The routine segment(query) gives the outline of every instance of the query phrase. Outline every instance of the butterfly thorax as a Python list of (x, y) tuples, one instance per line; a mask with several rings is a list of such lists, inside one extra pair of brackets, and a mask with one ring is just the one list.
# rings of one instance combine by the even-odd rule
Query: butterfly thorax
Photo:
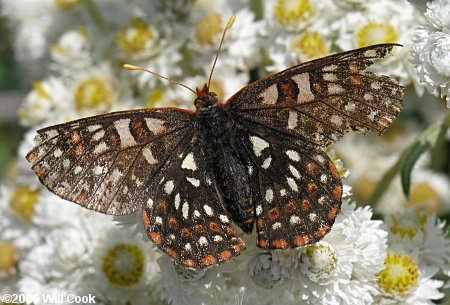
[(240, 157), (236, 145), (235, 132), (234, 127), (235, 121), (232, 114), (228, 111), (224, 105), (219, 103), (209, 104), (214, 98), (218, 101), (215, 95), (204, 98), (198, 98), (196, 101), (196, 106), (201, 104), (195, 117), (198, 131), (201, 136), (202, 144), (205, 150), (208, 171), (214, 176), (218, 187), (224, 198), (224, 206), (230, 216), (240, 227), (244, 232), (248, 233), (252, 232), (254, 219), (254, 203), (252, 199), (252, 194), (245, 164)]

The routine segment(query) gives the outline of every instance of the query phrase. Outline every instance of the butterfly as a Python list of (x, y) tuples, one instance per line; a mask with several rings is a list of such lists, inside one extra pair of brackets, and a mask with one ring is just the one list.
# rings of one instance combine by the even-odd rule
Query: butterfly
[(177, 263), (186, 268), (199, 270), (225, 262), (238, 255), (244, 245), (233, 224), (249, 235), (256, 226), (257, 246), (264, 249), (288, 249), (300, 247), (318, 242), (329, 232), (340, 209), (342, 198), (342, 183), (337, 169), (323, 149), (337, 141), (349, 130), (372, 131), (381, 134), (399, 113), (402, 107), (403, 88), (389, 78), (364, 71), (376, 58), (384, 58), (396, 44), (380, 44), (332, 55), (294, 66), (245, 86), (223, 104), (214, 93), (209, 91), (209, 85), (196, 89), (195, 111), (173, 108), (160, 108), (122, 111), (85, 118), (37, 130), (35, 146), (26, 157), (42, 184), (57, 195), (91, 210), (113, 215), (141, 213), (146, 232), (151, 240)]

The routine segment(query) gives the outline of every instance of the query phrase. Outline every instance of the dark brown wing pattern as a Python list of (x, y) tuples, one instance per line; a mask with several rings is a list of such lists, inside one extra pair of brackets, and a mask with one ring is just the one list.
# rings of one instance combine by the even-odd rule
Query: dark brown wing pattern
[(35, 139), (36, 145), (28, 154), (27, 158), (42, 183), (52, 192), (60, 197), (74, 202), (89, 209), (108, 214), (119, 215), (134, 213), (147, 202), (149, 195), (148, 182), (175, 157), (172, 153), (177, 147), (189, 142), (192, 135), (189, 131), (192, 113), (175, 109), (155, 109), (153, 110), (134, 110), (101, 115), (41, 129)]
[(377, 45), (329, 56), (296, 66), (256, 82), (244, 88), (228, 100), (226, 107), (236, 118), (236, 133), (239, 150), (245, 152), (242, 157), (249, 165), (252, 184), (252, 193), (257, 197), (255, 211), (259, 247), (269, 249), (283, 249), (297, 247), (317, 242), (329, 231), (340, 209), (342, 193), (342, 183), (335, 167), (323, 150), (328, 145), (336, 141), (350, 130), (383, 132), (401, 110), (403, 89), (389, 78), (364, 71), (377, 58), (383, 58), (393, 49), (393, 44)]

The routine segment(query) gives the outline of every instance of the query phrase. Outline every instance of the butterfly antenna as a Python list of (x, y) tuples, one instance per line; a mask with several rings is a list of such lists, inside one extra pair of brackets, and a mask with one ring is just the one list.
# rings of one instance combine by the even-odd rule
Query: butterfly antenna
[(208, 89), (210, 86), (210, 84), (212, 76), (217, 60), (220, 53), (221, 49), (226, 33), (232, 26), (236, 18), (236, 16), (231, 16), (223, 32), (222, 36), (216, 56), (213, 64), (208, 81)]
[(179, 82), (168, 78), (151, 71), (142, 67), (128, 64), (124, 64), (123, 67), (124, 69), (131, 70), (137, 70), (146, 72), (151, 74), (157, 77), (167, 80), (171, 82), (187, 89), (197, 95), (197, 94), (194, 90), (187, 86)]

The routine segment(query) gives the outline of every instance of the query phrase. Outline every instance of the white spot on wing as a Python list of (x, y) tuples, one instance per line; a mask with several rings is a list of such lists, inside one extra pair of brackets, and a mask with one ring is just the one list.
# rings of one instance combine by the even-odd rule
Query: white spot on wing
[(309, 216), (310, 221), (314, 222), (317, 218), (317, 214), (313, 213), (310, 213)]
[(216, 242), (221, 241), (224, 239), (219, 235), (215, 235), (213, 238), (213, 240)]
[(103, 167), (98, 165), (94, 167), (93, 170), (94, 175), (100, 175), (103, 171)]
[(194, 213), (194, 216), (198, 218), (198, 216), (199, 218), (201, 214), (200, 213), (198, 210), (194, 210), (193, 215)]
[(278, 95), (277, 86), (275, 83), (264, 90), (262, 92), (258, 97), (262, 98), (262, 102), (265, 104), (275, 104), (278, 98)]
[(182, 206), (182, 212), (183, 218), (187, 219), (188, 217), (189, 210), (189, 206), (187, 202), (185, 201)]
[(310, 89), (310, 85), (309, 74), (307, 73), (302, 73), (292, 77), (292, 81), (293, 80), (297, 83), (299, 90), (300, 94), (298, 95), (297, 100), (298, 103), (302, 103), (310, 101), (314, 99), (314, 95), (312, 93)]
[(324, 73), (323, 75), (323, 79), (326, 81), (330, 81), (330, 82), (338, 80), (337, 79), (337, 78), (336, 74), (332, 73)]
[(298, 115), (296, 111), (289, 111), (288, 124), (288, 129), (295, 129), (293, 128), (297, 127), (298, 121)]
[(93, 152), (95, 153), (93, 154), (100, 154), (104, 152), (108, 149), (108, 145), (104, 142), (100, 142), (95, 148)]
[(95, 141), (97, 141), (104, 137), (105, 133), (106, 132), (102, 129), (98, 131), (93, 135), (92, 139)]
[(55, 158), (59, 158), (62, 154), (62, 150), (58, 148), (56, 149), (55, 150), (53, 154)]
[(117, 120), (113, 123), (119, 135), (121, 143), (121, 147), (124, 148), (135, 145), (137, 144), (133, 136), (130, 131), (129, 125), (130, 121), (130, 119), (121, 119)]
[(330, 119), (332, 123), (338, 126), (341, 126), (343, 121), (341, 117), (337, 115), (333, 114), (334, 115), (331, 115)]
[(99, 124), (94, 124), (96, 125), (91, 125), (87, 127), (87, 129), (89, 132), (93, 132), (103, 127)]
[(74, 170), (75, 175), (76, 174), (79, 174), (82, 170), (83, 169), (79, 166), (76, 166)]
[(213, 215), (213, 211), (211, 207), (207, 205), (204, 205), (203, 207), (205, 211), (208, 216), (212, 216)]
[(262, 155), (262, 151), (267, 148), (269, 147), (269, 143), (263, 139), (260, 138), (256, 136), (249, 136), (250, 140), (253, 146), (253, 150), (256, 156), (258, 157)]
[(300, 217), (299, 217), (295, 215), (294, 215), (290, 217), (290, 221), (289, 219), (291, 225), (294, 225), (300, 223), (301, 220)]
[(188, 154), (183, 161), (181, 167), (184, 169), (188, 169), (194, 171), (197, 169), (197, 166), (194, 159), (193, 153), (192, 152)]
[(295, 178), (300, 179), (301, 177), (300, 173), (298, 171), (294, 166), (290, 165), (289, 164), (289, 169), (292, 174)]
[(69, 167), (70, 163), (70, 160), (68, 159), (64, 159), (63, 162), (63, 167), (65, 168)]
[(266, 190), (265, 198), (267, 202), (271, 203), (273, 200), (273, 196), (274, 198), (273, 190), (271, 189), (267, 189), (269, 190)]
[(158, 162), (154, 157), (150, 148), (149, 147), (145, 147), (142, 151), (142, 153), (147, 162), (152, 165), (158, 163)]
[(219, 215), (219, 219), (224, 223), (229, 223), (229, 220), (227, 216), (225, 215), (221, 215), (223, 214)]
[(208, 244), (208, 242), (205, 236), (200, 236), (199, 240), (198, 241), (200, 246), (204, 246)]
[(353, 112), (355, 110), (356, 106), (354, 102), (350, 102), (345, 105), (345, 110), (351, 112)]
[(261, 205), (257, 205), (256, 208), (256, 215), (259, 216), (262, 212), (262, 206)]
[(294, 179), (289, 177), (287, 178), (287, 182), (289, 186), (292, 190), (297, 192), (298, 191), (298, 187)]
[(174, 186), (174, 182), (172, 180), (165, 182), (164, 191), (167, 192), (165, 193), (169, 195), (173, 192)]
[(119, 180), (122, 175), (122, 172), (117, 168), (115, 168), (112, 172), (110, 176), (111, 178), (110, 177), (111, 182), (115, 183)]
[(338, 94), (343, 92), (344, 90), (345, 89), (341, 86), (337, 84), (331, 83), (329, 84), (328, 85), (328, 93), (331, 94)]
[(153, 134), (157, 135), (164, 131), (165, 129), (164, 125), (164, 121), (159, 119), (153, 118), (145, 118), (146, 124), (148, 128)]
[(300, 160), (300, 156), (299, 156), (298, 152), (292, 150), (288, 150), (287, 149), (286, 154), (290, 159), (294, 161), (298, 161)]
[(272, 226), (272, 230), (275, 230), (281, 228), (282, 226), (280, 222), (275, 222)]
[(272, 159), (273, 158), (270, 157), (266, 158), (261, 166), (264, 169), (268, 169), (271, 163)]
[(153, 206), (153, 200), (152, 199), (148, 199), (147, 204), (146, 204), (149, 209), (151, 209)]
[(155, 217), (155, 223), (161, 225), (162, 223), (162, 218), (160, 216), (156, 216), (158, 217)]
[(200, 180), (199, 180), (195, 178), (190, 177), (186, 177), (186, 180), (191, 183), (194, 187), (199, 187), (200, 185)]
[(178, 210), (180, 205), (180, 195), (181, 194), (177, 193), (174, 200), (174, 204), (177, 211)]

